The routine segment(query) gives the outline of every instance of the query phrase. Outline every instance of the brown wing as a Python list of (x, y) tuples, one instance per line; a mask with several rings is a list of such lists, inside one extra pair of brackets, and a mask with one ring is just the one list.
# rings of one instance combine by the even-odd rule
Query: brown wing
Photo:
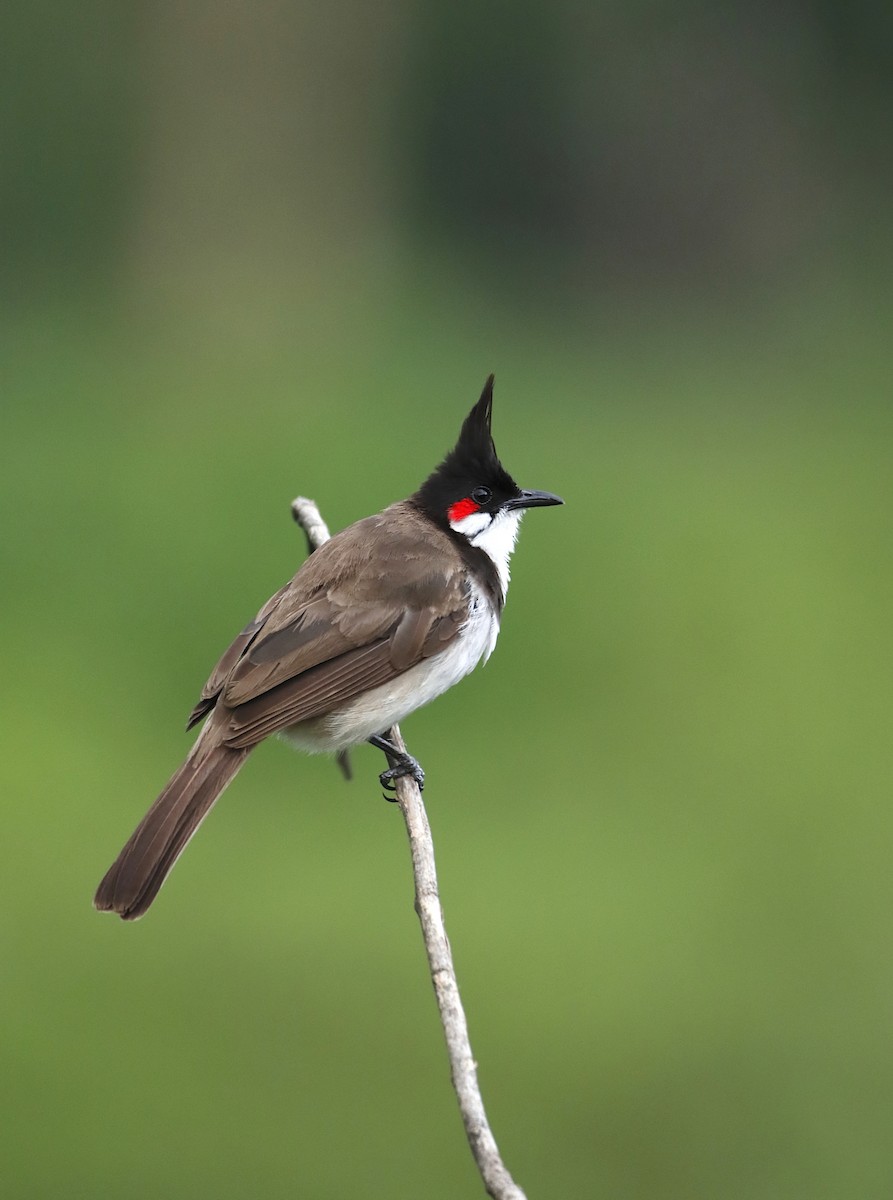
[[(458, 632), (467, 613), (464, 602), (460, 608), (446, 615), (436, 615), (429, 609), (419, 611), (407, 610), (390, 636), (323, 662), (231, 709), (226, 745), (235, 748), (248, 748), (272, 733), (296, 723), (326, 714), (357, 695), (390, 681), (421, 660), (442, 650)], [(406, 657), (411, 648), (413, 657)]]
[[(293, 614), (288, 622), (270, 630), (251, 644), (230, 671), (222, 692), (222, 698), (227, 707), (235, 707), (316, 666), (388, 635), (400, 616), (389, 607), (379, 607), (373, 612), (358, 614), (366, 619), (355, 626), (347, 619), (351, 615), (324, 595), (318, 595), (295, 610), (292, 604), (287, 605)], [(342, 623), (348, 626), (348, 634), (342, 630)]]
[(405, 504), (397, 504), (380, 515), (356, 523), (325, 544), (308, 559), (291, 582), (274, 597), (227, 651), (210, 679), (195, 712), (203, 715), (216, 704), (228, 712), (228, 746), (248, 747), (279, 728), (329, 712), (347, 700), (402, 673), (418, 661), (447, 647), (467, 616), (467, 600), (461, 560), (449, 536), (421, 521)]

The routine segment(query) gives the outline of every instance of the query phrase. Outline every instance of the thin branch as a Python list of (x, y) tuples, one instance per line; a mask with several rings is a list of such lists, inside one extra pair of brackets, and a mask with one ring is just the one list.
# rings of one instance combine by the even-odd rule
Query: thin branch
[[(469, 1145), (488, 1194), (494, 1200), (526, 1200), (524, 1192), (515, 1184), (503, 1162), (486, 1116), (469, 1039), (466, 1017), (461, 1000), (438, 891), (433, 840), (420, 789), (412, 777), (404, 776), (396, 780), (396, 798), (405, 822), (410, 844), (415, 891), (415, 908), (420, 920), (431, 975), (446, 1041), (452, 1079)], [(293, 517), (305, 532), (311, 552), (328, 539), (329, 533), (315, 502), (299, 496), (292, 503)], [(402, 752), (406, 749), (399, 728), (396, 724), (385, 736)]]
[[(452, 1080), (469, 1144), (488, 1194), (495, 1200), (525, 1200), (524, 1193), (514, 1182), (503, 1162), (488, 1122), (477, 1078), (477, 1068), (471, 1049), (466, 1018), (461, 999), (438, 891), (433, 841), (426, 811), (418, 785), (411, 776), (402, 776), (396, 782), (396, 796), (404, 818), (410, 843), (415, 889), (415, 908), (420, 920), (432, 980), (446, 1040)], [(399, 728), (395, 725), (386, 737), (399, 749), (406, 750)]]
[(312, 499), (298, 496), (293, 501), (291, 507), (294, 519), (304, 532), (307, 540), (309, 554), (330, 538), (329, 529), (322, 517), (318, 507)]

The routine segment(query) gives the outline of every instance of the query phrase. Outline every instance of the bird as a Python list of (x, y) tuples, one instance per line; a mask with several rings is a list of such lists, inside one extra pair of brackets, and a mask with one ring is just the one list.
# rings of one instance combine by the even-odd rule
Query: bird
[(270, 598), (219, 659), (187, 721), (187, 729), (205, 722), (189, 754), (144, 817), (100, 883), (94, 899), (95, 908), (133, 921), (147, 911), (186, 845), (253, 749), (273, 733), (304, 752), (334, 752), (343, 761), (349, 748), (368, 742), (385, 752), (389, 766), (379, 776), (382, 786), (393, 792), (398, 778), (409, 774), (423, 787), (425, 774), (415, 757), (396, 748), (385, 736), (390, 727), (449, 689), (493, 653), (509, 583), (509, 563), (524, 512), (530, 508), (564, 503), (552, 492), (521, 489), (499, 460), (491, 432), (493, 375), (463, 423), (456, 444), (413, 495), (343, 529), (310, 554), (291, 580)]

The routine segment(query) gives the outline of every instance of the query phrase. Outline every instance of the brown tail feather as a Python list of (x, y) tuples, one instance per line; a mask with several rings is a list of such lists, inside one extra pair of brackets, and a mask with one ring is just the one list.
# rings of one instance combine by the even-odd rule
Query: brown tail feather
[(219, 796), (239, 769), (250, 751), (229, 749), (218, 742), (216, 731), (208, 724), (197, 740), (189, 756), (167, 785), (138, 826), (101, 882), (94, 898), (94, 906), (101, 911), (112, 911), (128, 921), (142, 916), (151, 904), (177, 859)]

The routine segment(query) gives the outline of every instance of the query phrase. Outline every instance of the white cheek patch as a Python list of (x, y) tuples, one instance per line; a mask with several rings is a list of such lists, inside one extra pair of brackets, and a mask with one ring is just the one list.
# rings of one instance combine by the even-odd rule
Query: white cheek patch
[(492, 518), (487, 512), (475, 512), (454, 521), (450, 521), (451, 528), (455, 531), (464, 535), (467, 539), (472, 540), (478, 536), (490, 526)]
[(500, 579), (503, 595), (506, 596), (509, 580), (509, 559), (516, 541), (523, 510), (510, 510), (502, 512), (483, 529), (469, 539), (473, 545), (484, 550), (493, 561)]

